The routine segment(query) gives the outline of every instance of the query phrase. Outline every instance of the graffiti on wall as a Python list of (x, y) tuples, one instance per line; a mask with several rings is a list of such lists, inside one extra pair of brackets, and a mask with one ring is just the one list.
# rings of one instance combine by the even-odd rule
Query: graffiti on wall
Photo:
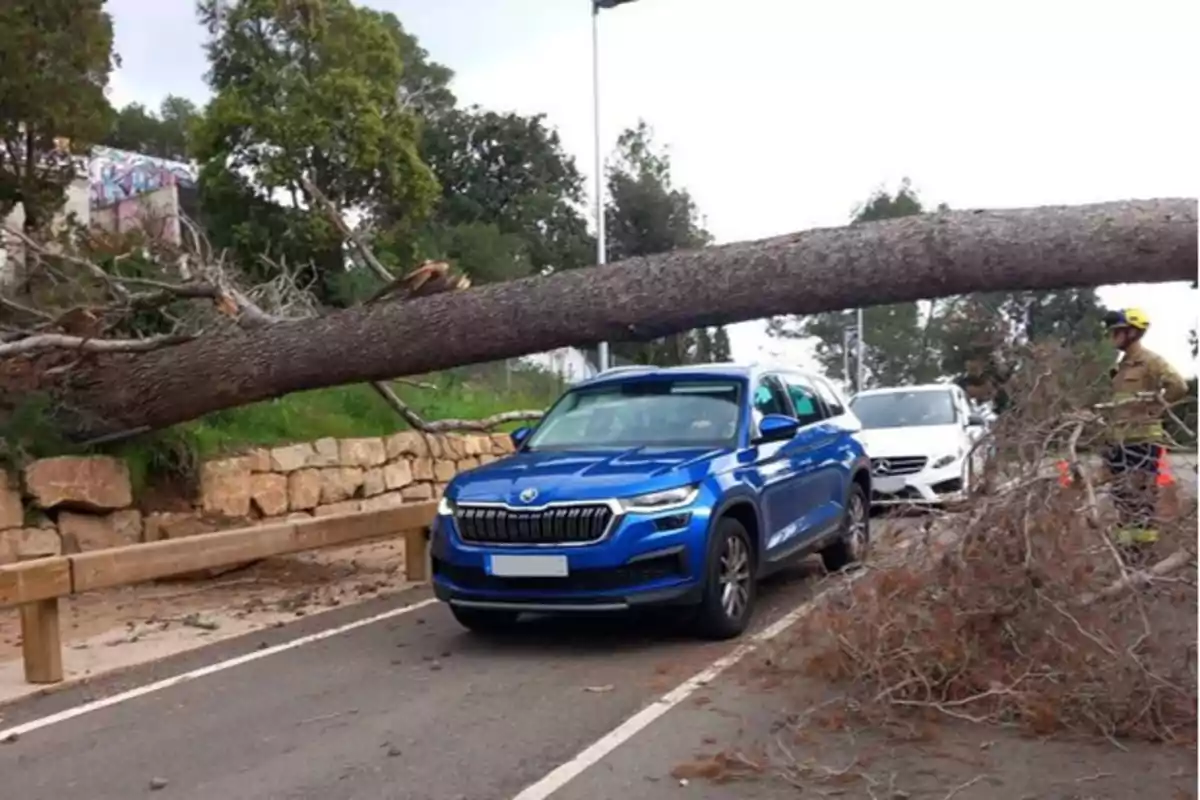
[(197, 179), (197, 173), (194, 166), (181, 162), (168, 160), (123, 150), (99, 146), (93, 149), (89, 165), (90, 205), (94, 208), (105, 207), (168, 186), (194, 187)]

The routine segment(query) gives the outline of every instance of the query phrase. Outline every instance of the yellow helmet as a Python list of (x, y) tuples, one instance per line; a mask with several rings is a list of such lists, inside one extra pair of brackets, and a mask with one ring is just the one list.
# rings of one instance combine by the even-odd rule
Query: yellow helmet
[(1149, 317), (1142, 310), (1134, 308), (1127, 308), (1110, 311), (1105, 314), (1104, 323), (1106, 328), (1113, 329), (1126, 327), (1145, 332), (1149, 328), (1150, 322)]

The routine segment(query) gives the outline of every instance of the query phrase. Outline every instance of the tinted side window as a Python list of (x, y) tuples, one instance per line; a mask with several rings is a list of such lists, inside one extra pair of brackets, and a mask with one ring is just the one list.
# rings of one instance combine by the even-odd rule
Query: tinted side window
[(758, 381), (753, 397), (753, 407), (756, 412), (756, 421), (767, 414), (775, 414), (790, 415), (786, 399), (776, 382), (765, 376)]
[(820, 396), (829, 410), (830, 416), (838, 416), (845, 413), (845, 408), (837, 392), (830, 386), (828, 382), (822, 379), (813, 379)]
[(826, 414), (819, 397), (814, 389), (801, 379), (791, 376), (786, 376), (785, 381), (789, 397), (795, 410), (797, 418), (803, 426), (815, 423), (825, 418)]

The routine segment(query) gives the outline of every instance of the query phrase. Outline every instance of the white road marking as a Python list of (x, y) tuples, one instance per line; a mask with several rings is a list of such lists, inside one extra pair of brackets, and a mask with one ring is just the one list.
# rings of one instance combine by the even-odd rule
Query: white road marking
[(436, 598), (429, 598), (424, 600), (343, 625), (296, 638), (280, 644), (258, 650), (174, 676), (64, 710), (50, 715), (14, 726), (0, 731), (0, 741), (15, 736), (19, 736), (108, 707), (164, 690), (189, 681), (200, 678), (363, 627), (425, 608), (437, 602)]
[[(586, 748), (569, 761), (562, 764), (514, 796), (511, 800), (545, 800), (678, 705), (757, 649), (761, 645), (777, 637), (810, 611), (820, 595), (802, 604), (774, 623), (751, 637), (750, 641), (732, 651), (635, 714)], [(1016, 484), (1018, 480), (1012, 479), (998, 489), (1002, 491)], [(866, 573), (860, 571), (850, 576), (849, 581), (857, 580)]]
[[(821, 594), (800, 605), (766, 628), (753, 635), (748, 642), (739, 646), (633, 715), (572, 758), (514, 796), (512, 800), (545, 800), (553, 794), (660, 718), (767, 642), (780, 635), (810, 611)], [(849, 581), (856, 580), (865, 573), (860, 571), (851, 575)]]

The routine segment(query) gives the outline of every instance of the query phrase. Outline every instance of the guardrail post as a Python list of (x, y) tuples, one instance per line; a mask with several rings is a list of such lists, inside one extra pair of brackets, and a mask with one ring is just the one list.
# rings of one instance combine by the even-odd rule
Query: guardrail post
[(414, 582), (423, 582), (429, 580), (429, 539), (430, 531), (428, 527), (423, 527), (405, 531), (405, 574), (406, 580)]
[[(59, 598), (52, 597), (23, 604), (19, 606), (25, 679), (29, 683), (44, 684), (60, 682), (64, 679), (59, 617)], [(51, 554), (30, 554), (21, 554), (17, 560), (28, 561), (44, 558)]]

